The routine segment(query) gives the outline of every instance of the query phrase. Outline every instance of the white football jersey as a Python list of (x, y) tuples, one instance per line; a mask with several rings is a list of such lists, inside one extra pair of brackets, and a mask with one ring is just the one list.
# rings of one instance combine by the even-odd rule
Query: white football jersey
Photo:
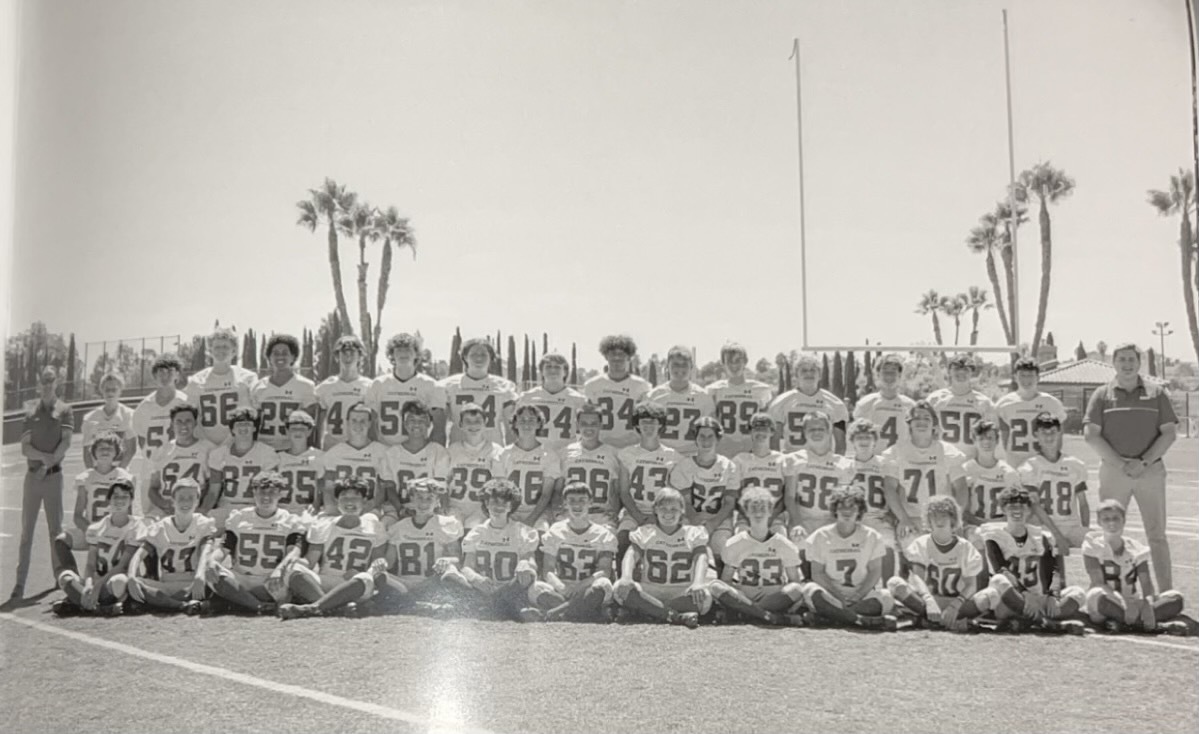
[[(1021, 538), (1015, 537), (1007, 528), (1005, 522), (984, 523), (979, 529), (979, 536), (985, 543), (992, 542), (997, 545), (1004, 559), (1004, 566), (1016, 576), (1025, 589), (1032, 591), (1046, 592), (1040, 576), (1040, 565), (1045, 554), (1056, 555), (1052, 538), (1038, 526), (1026, 525), (1026, 535)], [(993, 567), (989, 554), (987, 560), (990, 574), (998, 573), (1000, 569)]]
[[(569, 521), (563, 520), (552, 525), (543, 537), (541, 549), (543, 553), (554, 559), (554, 564), (548, 569), (556, 573), (562, 582), (568, 582), (588, 579), (596, 572), (598, 559), (603, 554), (608, 554), (610, 563), (617, 551), (617, 539), (611, 530), (604, 525), (592, 522), (585, 531), (580, 532), (570, 528)], [(611, 578), (611, 566), (607, 570)]]
[(995, 405), (987, 396), (976, 390), (960, 395), (954, 394), (950, 388), (944, 388), (931, 393), (927, 399), (937, 413), (940, 440), (961, 450), (968, 458), (972, 458), (976, 452), (972, 433), (975, 425), (981, 420), (996, 421)]
[(670, 470), (682, 457), (674, 450), (663, 445), (652, 451), (646, 450), (639, 443), (619, 450), (617, 457), (628, 478), (629, 490), (637, 509), (645, 515), (652, 516), (652, 506), (657, 490), (667, 487)]
[(333, 446), (324, 453), (323, 461), (329, 483), (352, 476), (364, 479), (368, 484), (367, 507), (373, 507), (383, 499), (379, 484), (380, 479), (391, 480), (387, 459), (387, 448), (381, 442), (373, 441), (360, 448), (353, 447), (348, 441)]
[(632, 422), (633, 408), (652, 390), (649, 382), (637, 375), (631, 374), (620, 380), (614, 380), (604, 373), (590, 378), (583, 386), (583, 392), (588, 399), (598, 405), (603, 413), (601, 429), (601, 440), (617, 448), (623, 448), (639, 442), (639, 437)]
[(1102, 568), (1105, 585), (1115, 592), (1135, 598), (1141, 598), (1141, 591), (1138, 587), (1138, 568), (1150, 562), (1150, 551), (1148, 546), (1135, 539), (1126, 536), (1122, 538), (1123, 546), (1119, 554), (1115, 553), (1102, 531), (1094, 531), (1086, 536), (1082, 545), (1082, 556), (1097, 559)]
[(469, 530), (463, 542), (463, 555), (474, 553), (474, 570), (485, 577), (498, 581), (508, 581), (514, 578), (517, 564), (522, 557), (534, 553), (541, 542), (537, 531), (520, 522), (508, 521), (503, 528), (496, 528), (489, 520)]
[(233, 443), (227, 443), (217, 447), (208, 454), (208, 467), (210, 475), (220, 476), (222, 483), (222, 493), (217, 503), (217, 507), (240, 507), (254, 504), (253, 494), (250, 488), (250, 480), (259, 473), (275, 469), (280, 464), (277, 452), (262, 442), (255, 442), (245, 454), (239, 456), (233, 453)]
[(413, 453), (400, 443), (387, 449), (386, 458), (390, 481), (396, 482), (398, 495), (401, 503), (406, 504), (409, 500), (407, 483), (413, 479), (430, 477), (444, 481), (449, 475), (450, 459), (448, 450), (439, 444), (429, 442), (420, 451)]
[(849, 415), (845, 403), (827, 390), (819, 389), (815, 394), (809, 395), (797, 389), (793, 389), (776, 397), (769, 407), (768, 412), (775, 422), (782, 425), (781, 447), (784, 451), (793, 452), (806, 445), (802, 425), (803, 418), (806, 414), (819, 411), (828, 415), (834, 427), (837, 423), (848, 423)]
[(102, 519), (89, 525), (85, 534), (87, 545), (97, 547), (97, 556), (96, 573), (101, 576), (106, 575), (111, 567), (118, 563), (127, 548), (135, 548), (144, 538), (146, 527), (141, 517), (128, 516), (124, 525), (117, 526), (112, 515), (105, 515)]
[(853, 461), (830, 451), (823, 455), (818, 455), (809, 450), (800, 450), (790, 455), (789, 462), (784, 471), (789, 476), (795, 477), (795, 505), (798, 516), (789, 518), (792, 525), (801, 525), (809, 532), (833, 520), (827, 498), (836, 487), (850, 483), (853, 478)]
[(502, 449), (499, 460), (499, 474), (517, 484), (521, 492), (521, 504), (511, 516), (512, 519), (523, 523), (528, 521), (544, 492), (551, 492), (555, 483), (562, 475), (561, 463), (558, 455), (543, 445), (527, 450), (513, 444)]
[(1028, 400), (1021, 398), (1018, 392), (1014, 391), (1000, 397), (995, 407), (999, 420), (1009, 428), (1007, 441), (1004, 447), (1008, 463), (1017, 469), (1033, 454), (1033, 420), (1040, 412), (1047, 412), (1055, 416), (1064, 424), (1067, 419), (1067, 412), (1059, 399), (1046, 393), (1039, 392)]
[(690, 429), (692, 422), (701, 416), (714, 416), (714, 404), (712, 398), (699, 386), (690, 382), (684, 390), (675, 390), (667, 383), (652, 389), (646, 396), (646, 401), (660, 406), (666, 410), (666, 419), (660, 433), (660, 439), (663, 444), (685, 455), (693, 455), (697, 450)]
[(166, 444), (172, 438), (170, 411), (177, 406), (187, 404), (187, 395), (181, 391), (176, 390), (174, 396), (164, 405), (159, 403), (156, 392), (146, 396), (133, 411), (131, 421), (134, 434), (137, 440), (140, 455), (149, 460), (155, 450)]
[(433, 567), (443, 548), (458, 541), (463, 535), (463, 526), (455, 516), (434, 515), (418, 526), (413, 516), (403, 517), (388, 530), (388, 542), (395, 547), (397, 558), (397, 576), (402, 580), (427, 578), (433, 574)]
[(348, 409), (358, 402), (366, 402), (367, 392), (372, 383), (370, 378), (360, 376), (353, 380), (343, 380), (340, 376), (334, 375), (321, 382), (314, 390), (321, 412), (323, 443), (325, 450), (347, 439), (346, 427), (345, 423)]
[(118, 403), (116, 409), (112, 414), (108, 414), (103, 406), (96, 408), (85, 415), (82, 422), (83, 448), (86, 452), (100, 432), (109, 431), (117, 434), (123, 441), (135, 436), (132, 420), (133, 410), (124, 404)]
[(314, 385), (312, 381), (296, 373), (284, 385), (276, 385), (269, 376), (258, 380), (250, 389), (250, 403), (260, 414), (260, 424), (258, 440), (277, 450), (286, 450), (290, 445), (285, 422), (288, 415), (294, 410), (300, 409), (312, 412), (317, 402)]
[(739, 586), (756, 590), (764, 588), (777, 590), (787, 583), (786, 569), (796, 569), (800, 564), (799, 551), (796, 545), (782, 533), (770, 533), (764, 541), (756, 540), (747, 529), (734, 534), (725, 546), (722, 555), (724, 564), (735, 569), (735, 582)]
[(1020, 482), (1025, 486), (1037, 488), (1044, 511), (1060, 529), (1067, 527), (1081, 527), (1078, 497), (1081, 491), (1085, 491), (1088, 474), (1086, 463), (1074, 456), (1059, 455), (1058, 461), (1051, 461), (1040, 453), (1032, 455), (1019, 469)]
[(857, 419), (867, 419), (873, 422), (879, 431), (880, 451), (908, 439), (909, 433), (907, 418), (909, 410), (914, 406), (916, 401), (906, 395), (898, 394), (893, 398), (886, 398), (879, 391), (863, 397), (855, 406), (853, 417)]
[(542, 425), (537, 434), (538, 440), (553, 451), (560, 454), (570, 442), (574, 440), (577, 411), (587, 402), (587, 398), (580, 392), (569, 386), (555, 393), (550, 393), (541, 385), (521, 394), (516, 401), (517, 406), (526, 404), (535, 406), (542, 415)]
[(486, 428), (484, 432), (486, 439), (503, 445), (506, 426), (502, 426), (507, 408), (515, 403), (517, 396), (517, 389), (513, 383), (496, 375), (488, 375), (478, 380), (463, 373), (449, 376), (441, 382), (450, 410), (450, 418), (453, 425), (449, 438), (450, 442), (461, 441), (465, 438), (458, 426), (461, 408), (466, 404), (475, 403), (482, 408)]
[(563, 475), (566, 483), (580, 481), (588, 484), (593, 493), (591, 511), (592, 517), (608, 514), (616, 498), (612, 491), (618, 484), (620, 467), (617, 449), (601, 442), (596, 448), (588, 450), (579, 441), (567, 446), (561, 455)]
[(872, 528), (859, 524), (850, 536), (844, 537), (839, 533), (835, 524), (829, 524), (816, 529), (805, 538), (802, 545), (807, 559), (813, 567), (821, 566), (827, 576), (846, 590), (851, 590), (861, 584), (867, 575), (869, 562), (884, 557), (886, 550), (886, 544), (881, 534)]
[(176, 526), (174, 517), (169, 515), (150, 525), (146, 530), (142, 544), (148, 556), (146, 563), (149, 577), (165, 583), (174, 583), (194, 580), (200, 558), (198, 548), (207, 540), (216, 536), (218, 530), (215, 522), (205, 515), (193, 514), (187, 527), (180, 529)]
[(258, 379), (256, 373), (233, 364), (226, 373), (218, 374), (211, 366), (203, 369), (189, 377), (184, 391), (190, 404), (197, 406), (199, 413), (196, 435), (219, 446), (228, 440), (230, 433), (227, 423), (228, 415), (237, 408), (250, 405), (250, 389)]
[(718, 454), (712, 464), (706, 467), (700, 465), (694, 457), (685, 457), (674, 465), (669, 476), (670, 486), (681, 491), (685, 500), (690, 497), (691, 509), (696, 515), (696, 519), (702, 522), (718, 514), (726, 502), (736, 502), (740, 484), (733, 461)]
[(969, 501), (968, 511), (988, 521), (997, 521), (1005, 518), (998, 501), (999, 494), (1007, 487), (1017, 487), (1021, 484), (1019, 474), (1003, 460), (997, 460), (996, 464), (990, 467), (982, 466), (975, 457), (965, 462), (962, 468), (966, 478)]
[(971, 543), (956, 536), (952, 537), (949, 547), (945, 548), (938, 545), (929, 533), (915, 538), (903, 552), (909, 563), (924, 566), (925, 570), (923, 579), (933, 596), (954, 598), (962, 596), (963, 582), (980, 574), (983, 567), (983, 557)]
[(76, 476), (74, 481), (76, 489), (83, 492), (86, 503), (84, 513), (88, 523), (95, 523), (109, 514), (109, 502), (106, 495), (110, 486), (117, 481), (124, 481), (133, 484), (133, 477), (128, 471), (120, 467), (113, 467), (108, 473), (102, 473), (94, 468), (82, 472)]
[(320, 485), (326, 474), (326, 469), (323, 458), (325, 453), (316, 448), (310, 448), (299, 454), (294, 454), (289, 451), (278, 452), (279, 463), (277, 469), (287, 481), (289, 487), (279, 498), (279, 507), (295, 513), (303, 513), (307, 507), (315, 504), (318, 500), (320, 492)]
[(375, 549), (385, 544), (388, 538), (384, 523), (372, 514), (359, 516), (359, 523), (350, 529), (338, 523), (344, 516), (323, 518), (312, 524), (308, 531), (307, 538), (308, 544), (322, 546), (319, 572), (321, 576), (347, 579), (368, 569)]
[(886, 450), (881, 456), (885, 474), (897, 480), (902, 499), (911, 518), (919, 525), (922, 514), (922, 507), (929, 497), (936, 494), (952, 495), (952, 483), (965, 475), (962, 466), (966, 460), (965, 455), (953, 446), (941, 441), (933, 440), (929, 447), (921, 449), (910, 442), (900, 443)]
[(485, 483), (494, 477), (500, 475), (500, 456), (503, 448), (497, 444), (486, 440), (475, 447), (463, 442), (451, 443), (448, 448), (449, 460), (448, 490), (451, 506), (460, 517), (468, 517), (481, 514), (482, 509), (478, 494)]
[(231, 569), (237, 573), (261, 578), (270, 574), (279, 564), (285, 555), (289, 539), (295, 545), (303, 538), (308, 524), (299, 516), (280, 508), (267, 517), (262, 517), (254, 506), (233, 511), (226, 520), (224, 546), (231, 559)]
[(733, 385), (725, 378), (707, 385), (706, 390), (713, 402), (714, 415), (720, 423), (723, 433), (718, 446), (718, 453), (731, 458), (742, 452), (749, 452), (753, 448), (749, 422), (754, 414), (766, 411), (774, 395), (772, 387), (757, 380), (746, 380), (741, 384)]
[(206, 440), (200, 439), (187, 446), (180, 445), (177, 440), (173, 440), (160, 447), (151, 455), (150, 462), (152, 471), (158, 475), (161, 483), (163, 497), (169, 497), (176, 481), (186, 476), (200, 483), (202, 496), (208, 482), (208, 456), (217, 446)]
[(852, 483), (861, 487), (865, 493), (867, 506), (863, 521), (868, 521), (873, 523), (886, 522), (892, 522), (884, 491), (886, 471), (881, 456), (875, 455), (864, 461), (860, 461), (855, 458), (850, 459), (852, 467)]
[(402, 409), (406, 403), (418, 400), (426, 404), (430, 409), (445, 410), (447, 403), (447, 390), (433, 378), (423, 373), (417, 373), (406, 380), (400, 380), (392, 372), (374, 379), (368, 388), (365, 401), (376, 413), (378, 420), (378, 440), (388, 446), (396, 445), (404, 440), (402, 421)]
[[(643, 560), (642, 584), (687, 588), (693, 581), (692, 566), (697, 554), (705, 550), (709, 539), (709, 533), (701, 526), (681, 525), (673, 533), (667, 533), (654, 522), (639, 527), (630, 533), (630, 543), (642, 551)], [(649, 562), (653, 558), (661, 559), (656, 563)]]
[(786, 472), (791, 460), (783, 452), (771, 450), (767, 454), (760, 456), (751, 452), (742, 452), (733, 459), (742, 492), (749, 487), (760, 486), (765, 488), (770, 492), (778, 508), (783, 499)]

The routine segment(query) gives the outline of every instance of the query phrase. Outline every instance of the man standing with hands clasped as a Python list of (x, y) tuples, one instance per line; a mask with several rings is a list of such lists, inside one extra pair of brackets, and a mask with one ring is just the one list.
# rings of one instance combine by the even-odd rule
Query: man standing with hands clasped
[(1166, 470), (1162, 458), (1176, 438), (1176, 415), (1165, 388), (1145, 382), (1139, 374), (1142, 353), (1134, 343), (1123, 343), (1111, 352), (1116, 375), (1113, 381), (1095, 390), (1090, 399), (1085, 420), (1085, 440), (1102, 458), (1099, 474), (1101, 500), (1115, 499), (1127, 506), (1135, 496), (1148, 540), (1154, 572), (1160, 591), (1173, 589), (1169, 546), (1166, 531)]
[(57, 398), (58, 377), (55, 367), (45, 367), (39, 375), (39, 398), (26, 404), (21, 443), (22, 455), (27, 459), (27, 473), (24, 480), (22, 503), (22, 519), (15, 587), (10, 595), (12, 599), (23, 599), (30, 561), (30, 555), (37, 518), (44, 502), (50, 543), (62, 532), (63, 512), (63, 481), (61, 464), (69, 448), (74, 428), (74, 418), (69, 406)]

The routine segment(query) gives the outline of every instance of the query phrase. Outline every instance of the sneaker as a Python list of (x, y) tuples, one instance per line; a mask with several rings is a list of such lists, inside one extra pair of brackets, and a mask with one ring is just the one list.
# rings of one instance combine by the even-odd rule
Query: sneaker
[(787, 626), (802, 627), (809, 626), (806, 615), (802, 614), (785, 614), (783, 615), (778, 615), (777, 618), (779, 624)]
[(195, 600), (189, 600), (184, 602), (183, 611), (187, 616), (200, 616), (210, 612), (210, 606), (207, 601)]
[(1003, 620), (999, 621), (995, 629), (996, 632), (1015, 634), (1020, 634), (1024, 632), (1028, 629), (1028, 623), (1022, 619), (1014, 617), (1010, 617)]
[(1156, 627), (1158, 632), (1173, 636), (1186, 637), (1190, 635), (1189, 625), (1185, 622), (1181, 620), (1174, 620), (1161, 623)]
[(310, 616), (309, 611), (305, 605), (300, 605), (287, 603), (278, 606), (277, 611), (278, 616), (283, 620), (290, 620)]
[(863, 628), (880, 630), (890, 632), (895, 632), (898, 628), (898, 620), (892, 615), (883, 615), (878, 617), (864, 616), (859, 616), (858, 624)]
[(696, 629), (699, 625), (699, 615), (693, 612), (687, 612), (685, 613), (676, 613), (669, 620), (670, 624), (680, 626), (685, 626), (690, 629)]
[(1104, 631), (1113, 634), (1121, 634), (1127, 632), (1127, 626), (1123, 621), (1112, 619), (1108, 619), (1104, 621), (1103, 626)]
[(124, 611), (123, 603), (117, 603), (97, 606), (96, 612), (99, 616), (108, 617), (112, 617), (121, 616)]
[(356, 618), (360, 616), (360, 612), (359, 605), (355, 602), (350, 602), (332, 613), (336, 616), (346, 618)]
[(257, 616), (275, 616), (277, 611), (277, 604), (266, 602), (268, 603), (260, 603), (256, 611)]
[(518, 612), (516, 616), (517, 620), (522, 623), (533, 623), (546, 621), (545, 615), (541, 610), (534, 607), (525, 607)]
[(965, 619), (957, 619), (947, 629), (955, 633), (966, 634), (976, 634), (981, 632), (982, 628), (975, 619), (971, 618)]
[(1047, 631), (1080, 636), (1085, 635), (1087, 627), (1077, 620), (1053, 620), (1047, 619), (1042, 621), (1040, 628)]
[(142, 615), (147, 614), (151, 611), (148, 606), (130, 597), (125, 599), (124, 604), (124, 615)]
[(636, 621), (634, 614), (624, 607), (615, 607), (615, 614), (612, 620), (614, 623), (621, 624), (630, 624)]
[(55, 602), (51, 605), (52, 612), (59, 617), (67, 617), (78, 616), (83, 613), (81, 608), (68, 600), (63, 599)]

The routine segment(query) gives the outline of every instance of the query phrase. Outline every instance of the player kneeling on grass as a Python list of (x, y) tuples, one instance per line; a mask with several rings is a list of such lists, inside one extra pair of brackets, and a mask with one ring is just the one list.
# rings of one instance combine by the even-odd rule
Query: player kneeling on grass
[(611, 600), (613, 589), (612, 578), (617, 541), (610, 527), (591, 520), (593, 490), (583, 481), (572, 481), (563, 488), (562, 495), (567, 518), (552, 525), (544, 537), (542, 544), (543, 581), (535, 583), (532, 595), (538, 606), (553, 604), (546, 614), (547, 621), (568, 621), (589, 622), (608, 621), (604, 606)]
[[(191, 477), (183, 477), (172, 483), (169, 490), (172, 513), (151, 525), (129, 565), (128, 589), (131, 598), (156, 610), (181, 611), (193, 616), (204, 611), (208, 588), (204, 575), (208, 567), (213, 538), (218, 533), (215, 520), (194, 512), (199, 505), (201, 491), (199, 482)], [(140, 574), (144, 559), (146, 574)]]
[(291, 592), (306, 604), (280, 604), (277, 611), (282, 619), (326, 615), (339, 610), (354, 614), (357, 610), (357, 603), (371, 598), (375, 591), (375, 578), (386, 570), (385, 549), (387, 537), (383, 522), (373, 514), (363, 514), (371, 488), (366, 479), (348, 476), (335, 482), (333, 492), (339, 515), (318, 519), (308, 530), (306, 555), (294, 563), (287, 585)]
[(141, 520), (130, 515), (134, 492), (132, 482), (120, 480), (110, 485), (105, 493), (110, 513), (87, 528), (86, 539), (89, 550), (83, 577), (71, 570), (62, 571), (58, 578), (58, 585), (68, 599), (56, 603), (52, 609), (59, 615), (86, 612), (110, 616), (121, 614), (127, 591), (127, 570), (144, 530)]
[[(286, 478), (277, 471), (259, 473), (250, 480), (250, 487), (255, 503), (254, 507), (233, 511), (226, 520), (223, 546), (215, 549), (206, 576), (208, 582), (217, 595), (240, 608), (259, 614), (274, 614), (277, 605), (287, 599), (287, 580), (293, 564), (301, 555), (307, 523), (299, 516), (279, 507), (280, 497), (290, 489)], [(228, 569), (222, 563), (227, 557), (230, 561)]]
[(982, 556), (972, 544), (957, 534), (961, 524), (961, 509), (952, 497), (935, 496), (925, 504), (924, 523), (930, 530), (910, 543), (904, 551), (909, 571), (907, 580), (897, 576), (888, 581), (887, 588), (897, 602), (915, 614), (918, 621), (963, 633), (971, 628), (968, 620), (981, 614), (972, 599), (977, 590), (977, 577), (983, 567)]
[(763, 487), (752, 487), (745, 490), (739, 501), (741, 511), (749, 521), (749, 528), (740, 531), (729, 540), (724, 549), (725, 563), (720, 580), (713, 582), (709, 588), (717, 603), (735, 613), (770, 624), (802, 624), (803, 616), (785, 614), (803, 600), (798, 547), (787, 538), (784, 528), (775, 530), (770, 527), (775, 501), (770, 491)]
[(1092, 585), (1086, 593), (1085, 609), (1091, 621), (1112, 632), (1121, 632), (1130, 629), (1148, 632), (1163, 632), (1184, 637), (1189, 632), (1187, 624), (1181, 620), (1169, 621), (1181, 613), (1184, 606), (1183, 596), (1176, 591), (1168, 591), (1156, 596), (1149, 566), (1150, 552), (1147, 546), (1123, 535), (1127, 509), (1117, 500), (1109, 499), (1101, 502), (1097, 509), (1097, 519), (1100, 529), (1088, 535), (1082, 543), (1083, 561)]
[[(673, 488), (664, 488), (657, 491), (652, 506), (655, 520), (634, 530), (630, 536), (630, 548), (623, 560), (620, 579), (614, 585), (614, 599), (625, 610), (650, 619), (693, 628), (698, 627), (698, 617), (711, 609), (712, 597), (706, 577), (708, 566), (708, 532), (702, 527), (682, 524), (684, 516), (684, 502), (681, 494)], [(633, 581), (639, 568), (641, 582)]]
[(897, 630), (896, 618), (890, 614), (895, 602), (888, 591), (878, 587), (882, 572), (882, 561), (885, 554), (885, 543), (880, 533), (860, 523), (867, 507), (863, 490), (857, 486), (840, 486), (829, 492), (828, 505), (836, 522), (819, 528), (804, 539), (802, 547), (811, 566), (811, 580), (803, 585), (803, 596), (807, 607), (818, 621), (876, 629)]
[(1026, 524), (1033, 514), (1033, 498), (1025, 488), (1009, 487), (999, 494), (999, 504), (1007, 520), (1002, 523), (987, 523), (980, 527), (979, 534), (984, 541), (987, 562), (991, 578), (988, 586), (971, 598), (982, 612), (993, 611), (1002, 631), (1020, 632), (1031, 623), (1046, 631), (1085, 634), (1085, 627), (1080, 621), (1067, 619), (1079, 612), (1085, 600), (1085, 594), (1079, 586), (1062, 589), (1060, 600), (1051, 594), (1055, 574), (1064, 577), (1064, 557), (1055, 554), (1053, 538), (1038, 526)]
[[(380, 600), (392, 607), (409, 608), (417, 604), (426, 605), (442, 586), (447, 576), (460, 577), (459, 566), (463, 525), (456, 516), (434, 514), (446, 492), (446, 485), (439, 480), (427, 477), (407, 480), (408, 514), (389, 528), (385, 557), (388, 569), (395, 569), (375, 578)], [(438, 605), (425, 611), (449, 611)]]
[(543, 611), (531, 605), (540, 591), (533, 588), (537, 573), (535, 554), (540, 542), (537, 531), (510, 518), (522, 500), (519, 487), (509, 479), (494, 478), (485, 483), (479, 495), (487, 520), (471, 529), (463, 542), (463, 564), (461, 575), (450, 575), (445, 579), (468, 589), (501, 616), (524, 622), (543, 621)]

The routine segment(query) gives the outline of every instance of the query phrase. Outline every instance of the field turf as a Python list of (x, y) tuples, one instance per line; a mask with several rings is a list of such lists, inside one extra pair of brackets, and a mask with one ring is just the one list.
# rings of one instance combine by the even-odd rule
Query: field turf
[[(722, 626), (695, 630), (639, 625), (541, 625), (402, 617), (281, 621), (271, 618), (138, 616), (113, 619), (55, 618), (48, 604), (62, 595), (52, 589), (44, 527), (39, 521), (27, 603), (0, 610), (0, 706), (9, 732), (66, 731), (81, 727), (110, 731), (329, 731), (362, 732), (456, 731), (527, 732), (580, 731), (899, 731), (1034, 730), (1045, 732), (1191, 732), (1199, 728), (1199, 638), (1089, 635), (1085, 637), (958, 635), (912, 630), (892, 634)], [(1199, 579), (1199, 440), (1185, 439), (1170, 451), (1169, 512), (1176, 583), (1193, 615)], [(0, 592), (6, 595), (13, 583), (23, 468), (17, 447), (7, 446), (0, 455)], [(1088, 460), (1095, 485), (1095, 456), (1073, 436), (1066, 449)], [(1077, 551), (1067, 560), (1071, 582), (1086, 581)], [(65, 471), (70, 478), (82, 468), (75, 449)], [(1135, 508), (1129, 517), (1130, 534), (1143, 538)]]

